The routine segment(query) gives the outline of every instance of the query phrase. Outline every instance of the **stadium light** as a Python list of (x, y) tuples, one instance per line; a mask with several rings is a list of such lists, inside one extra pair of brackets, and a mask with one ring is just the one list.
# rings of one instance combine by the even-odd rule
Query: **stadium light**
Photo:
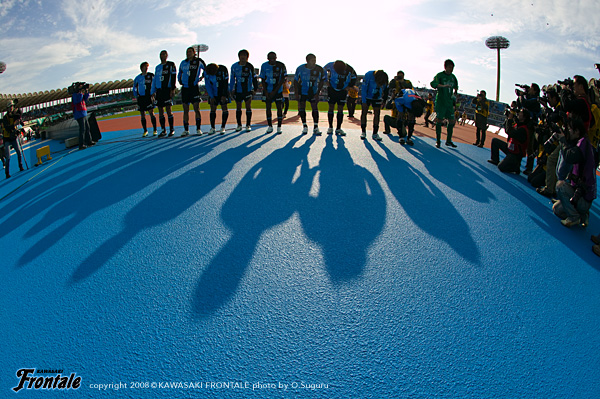
[(510, 46), (510, 42), (507, 38), (500, 36), (493, 36), (486, 39), (485, 43), (488, 48), (497, 50), (497, 82), (496, 101), (499, 102), (500, 82), (500, 50), (508, 48)]
[(208, 45), (204, 44), (197, 44), (190, 46), (193, 47), (198, 55), (199, 55), (199, 53), (208, 51), (209, 47)]

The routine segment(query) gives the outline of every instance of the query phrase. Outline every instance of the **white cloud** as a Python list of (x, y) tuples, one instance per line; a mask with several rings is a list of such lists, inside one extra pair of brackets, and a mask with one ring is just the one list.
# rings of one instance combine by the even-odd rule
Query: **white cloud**
[(280, 2), (273, 0), (206, 0), (201, 2), (196, 0), (184, 0), (179, 3), (175, 10), (176, 15), (185, 21), (186, 25), (193, 28), (200, 27), (216, 26), (226, 24), (230, 25), (240, 23), (244, 17), (253, 12), (257, 11), (268, 12), (271, 8), (280, 4)]
[(21, 4), (24, 2), (21, 0), (4, 0), (0, 1), (0, 18), (2, 18), (8, 15), (15, 6), (17, 4)]

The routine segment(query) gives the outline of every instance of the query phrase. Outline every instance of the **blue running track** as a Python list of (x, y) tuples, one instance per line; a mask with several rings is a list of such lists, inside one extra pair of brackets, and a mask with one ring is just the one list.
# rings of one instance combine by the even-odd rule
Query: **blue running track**
[[(591, 250), (590, 235), (600, 232), (600, 209), (594, 204), (588, 229), (563, 227), (552, 213), (549, 200), (534, 192), (523, 176), (505, 175), (486, 162), (490, 151), (463, 144), (456, 149), (435, 149), (432, 139), (416, 138), (414, 147), (401, 147), (397, 136), (361, 142), (358, 131), (350, 130), (347, 137), (301, 135), (301, 126), (285, 126), (283, 135), (267, 134), (264, 126), (247, 133), (165, 139), (141, 138), (141, 130), (108, 133), (99, 144), (86, 150), (54, 153), (54, 159), (34, 169), (34, 149), (26, 150), (30, 169), (0, 183), (0, 235), (2, 331), (0, 358), (0, 397), (219, 398), (600, 398), (600, 260)], [(14, 395), (18, 369), (57, 370), (82, 377), (80, 389), (67, 391), (25, 389)]]

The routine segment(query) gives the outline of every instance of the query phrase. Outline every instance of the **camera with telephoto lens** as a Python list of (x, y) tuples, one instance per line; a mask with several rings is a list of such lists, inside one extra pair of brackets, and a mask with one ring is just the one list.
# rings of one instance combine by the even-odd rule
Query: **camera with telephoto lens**
[(544, 142), (543, 146), (545, 152), (550, 153), (554, 150), (555, 146), (558, 145), (559, 137), (561, 133), (565, 133), (563, 128), (556, 123), (551, 121), (546, 121), (552, 133), (550, 137)]
[(521, 89), (515, 89), (515, 94), (516, 92), (517, 97), (521, 97), (526, 96), (529, 90), (530, 90), (530, 86), (523, 84), (516, 84), (514, 85), (518, 87)]
[(68, 93), (71, 94), (77, 93), (82, 90), (88, 90), (90, 86), (89, 83), (83, 82), (75, 82), (70, 86), (68, 88)]
[(569, 173), (568, 178), (571, 182), (575, 184), (575, 190), (573, 195), (569, 201), (575, 207), (580, 199), (586, 194), (586, 190), (584, 182), (582, 178), (573, 174), (574, 173)]
[(563, 85), (567, 86), (568, 89), (573, 90), (574, 84), (574, 83), (573, 79), (569, 78), (567, 78), (563, 80), (557, 80), (557, 82), (559, 85)]

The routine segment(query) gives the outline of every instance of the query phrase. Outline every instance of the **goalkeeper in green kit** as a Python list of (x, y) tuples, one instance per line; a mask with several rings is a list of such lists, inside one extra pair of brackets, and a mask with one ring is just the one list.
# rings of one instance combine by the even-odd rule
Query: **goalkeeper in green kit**
[(442, 120), (448, 119), (446, 146), (455, 147), (457, 146), (451, 141), (455, 120), (453, 96), (457, 94), (458, 88), (458, 82), (453, 72), (454, 62), (448, 58), (444, 63), (444, 70), (436, 75), (430, 84), (432, 88), (437, 89), (437, 94), (435, 102), (435, 109), (437, 113), (436, 122), (436, 147), (440, 148), (441, 140)]

